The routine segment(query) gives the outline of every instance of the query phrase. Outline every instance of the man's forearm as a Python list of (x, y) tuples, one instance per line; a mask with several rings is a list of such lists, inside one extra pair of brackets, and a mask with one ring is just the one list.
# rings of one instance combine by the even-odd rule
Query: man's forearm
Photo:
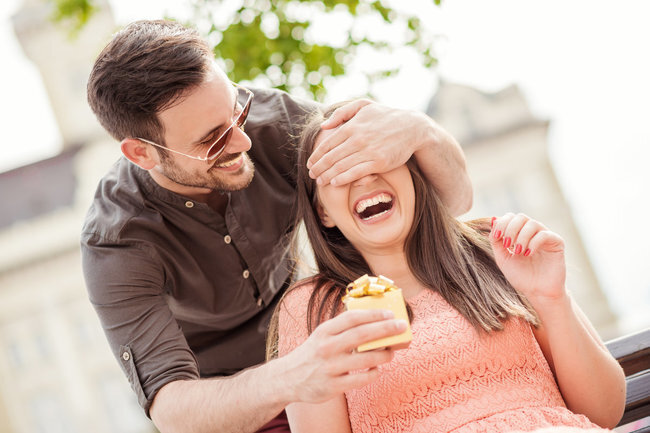
[(390, 312), (382, 310), (355, 310), (345, 312), (319, 325), (303, 343), (284, 356), (227, 378), (179, 381), (172, 382), (166, 385), (157, 393), (150, 411), (151, 416), (156, 426), (162, 433), (255, 432), (293, 402), (322, 403), (350, 389), (362, 387), (376, 379), (379, 373), (378, 366), (390, 362), (393, 356), (393, 351), (372, 351), (357, 353), (352, 349), (366, 342), (400, 334), (407, 328), (403, 320), (395, 320)]
[(434, 185), (441, 199), (452, 215), (458, 216), (468, 211), (472, 207), (473, 195), (472, 184), (467, 172), (464, 154), (458, 142), (446, 131), (424, 114), (431, 127), (422, 129), (423, 136), (417, 141), (423, 144), (414, 152), (418, 165), (430, 183)]
[(278, 376), (274, 371), (275, 360), (266, 364), (245, 370), (236, 375), (222, 378), (174, 381), (164, 386), (156, 396), (150, 412), (153, 421), (161, 433), (204, 433), (225, 432), (242, 433), (255, 432), (282, 411), (290, 399), (281, 383), (277, 380)]

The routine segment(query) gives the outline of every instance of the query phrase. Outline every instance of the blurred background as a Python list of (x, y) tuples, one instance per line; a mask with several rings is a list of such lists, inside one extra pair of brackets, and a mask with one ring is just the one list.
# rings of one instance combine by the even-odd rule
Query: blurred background
[(636, 1), (577, 1), (455, 0), (436, 5), (432, 0), (373, 1), (167, 0), (95, 0), (3, 0), (0, 6), (1, 97), (0, 218), (0, 433), (111, 432), (140, 433), (156, 431), (142, 412), (110, 351), (85, 293), (79, 260), (78, 233), (98, 180), (119, 155), (118, 145), (103, 132), (85, 104), (85, 83), (94, 58), (117, 29), (135, 19), (171, 17), (193, 24), (207, 37), (231, 78), (251, 85), (280, 87), (296, 95), (331, 102), (367, 94), (388, 105), (424, 111), (453, 133), (464, 149), (475, 190), (474, 208), (462, 219), (522, 211), (542, 221), (567, 240), (568, 288), (605, 340), (650, 327), (650, 275), (648, 271), (650, 233), (647, 229), (650, 149), (650, 64), (646, 59), (650, 48), (649, 3)]

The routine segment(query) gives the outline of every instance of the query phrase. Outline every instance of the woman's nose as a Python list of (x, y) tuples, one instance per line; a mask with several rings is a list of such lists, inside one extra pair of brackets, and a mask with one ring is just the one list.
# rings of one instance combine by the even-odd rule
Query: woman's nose
[(355, 186), (363, 186), (373, 182), (377, 177), (377, 175), (375, 174), (370, 174), (362, 177), (353, 182), (354, 187)]

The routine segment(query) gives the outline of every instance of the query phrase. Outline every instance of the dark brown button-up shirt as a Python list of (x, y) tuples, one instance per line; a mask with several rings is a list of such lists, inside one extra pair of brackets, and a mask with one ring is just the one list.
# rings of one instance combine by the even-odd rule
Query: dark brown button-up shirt
[(287, 236), (292, 227), (294, 194), (295, 150), (292, 143), (299, 122), (314, 105), (296, 101), (278, 91), (256, 90), (246, 130), (253, 143), (249, 154), (255, 165), (255, 174), (250, 185), (243, 190), (230, 193), (224, 217), (203, 204), (160, 187), (147, 172), (122, 157), (101, 180), (83, 228), (81, 240), (83, 270), (90, 299), (98, 314), (112, 350), (120, 363), (147, 414), (156, 392), (166, 383), (177, 380), (230, 374), (263, 362), (267, 325), (279, 296), (291, 281), (292, 275), (287, 255)]

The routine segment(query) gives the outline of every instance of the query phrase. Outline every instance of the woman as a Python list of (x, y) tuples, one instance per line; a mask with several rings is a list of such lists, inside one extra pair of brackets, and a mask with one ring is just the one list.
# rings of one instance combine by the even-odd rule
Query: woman
[(314, 148), (333, 131), (321, 130), (319, 124), (333, 113), (334, 108), (308, 122), (302, 135), (298, 168), (298, 218), (303, 220), (320, 273), (297, 284), (280, 303), (269, 341), (277, 343), (278, 356), (283, 356), (307, 338), (310, 332), (320, 323), (340, 313), (347, 283), (366, 273), (390, 277), (401, 288), (410, 309), (414, 338), (408, 349), (397, 351), (391, 363), (379, 368), (381, 377), (374, 383), (320, 404), (295, 403), (286, 408), (293, 432), (424, 432), (527, 431), (551, 427), (590, 429), (615, 427), (623, 412), (625, 397), (625, 377), (618, 363), (611, 357), (586, 317), (565, 290), (564, 240), (541, 224), (521, 214), (462, 224), (450, 216), (412, 161), (388, 173), (367, 176), (347, 186), (317, 185), (308, 175), (306, 163)]

